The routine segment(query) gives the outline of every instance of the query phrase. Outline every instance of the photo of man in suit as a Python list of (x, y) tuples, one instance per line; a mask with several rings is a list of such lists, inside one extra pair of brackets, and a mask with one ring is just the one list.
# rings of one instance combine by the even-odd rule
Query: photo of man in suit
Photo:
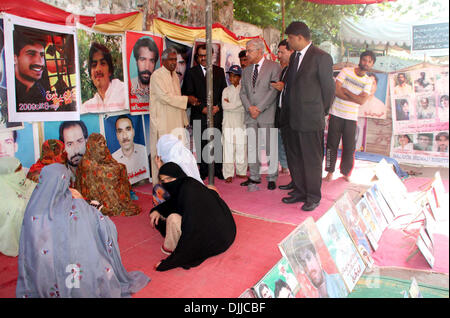
[(252, 184), (258, 184), (261, 182), (259, 152), (259, 148), (260, 140), (259, 139), (260, 127), (265, 135), (265, 149), (269, 167), (267, 175), (268, 189), (273, 191), (276, 187), (276, 182), (278, 175), (278, 146), (271, 150), (271, 138), (278, 139), (277, 130), (274, 126), (275, 114), (277, 103), (278, 91), (270, 84), (273, 82), (278, 82), (280, 77), (281, 67), (279, 63), (264, 58), (265, 46), (263, 39), (257, 38), (249, 41), (246, 45), (247, 57), (250, 64), (243, 70), (240, 95), (242, 103), (246, 111), (245, 120), (247, 131), (250, 134), (248, 142), (248, 162), (250, 173), (248, 180), (241, 183), (241, 186), (248, 186)]
[(288, 43), (295, 52), (291, 56), (286, 81), (284, 101), (280, 116), (280, 126), (283, 131), (283, 136), (287, 136), (286, 149), (289, 169), (293, 181), (295, 185), (292, 196), (300, 202), (305, 202), (301, 209), (305, 211), (311, 211), (318, 207), (321, 199), (322, 169), (324, 150), (324, 139), (325, 117), (328, 113), (335, 95), (335, 82), (333, 78), (333, 61), (330, 55), (312, 44), (311, 39), (311, 33), (309, 27), (303, 22), (295, 21), (288, 26), (285, 32), (288, 36)]
[[(196, 104), (187, 103), (191, 110), (190, 121), (191, 126), (195, 129), (196, 121), (201, 127), (201, 135), (194, 135), (194, 141), (197, 153), (197, 161), (200, 161), (200, 175), (203, 180), (208, 176), (208, 163), (211, 161), (203, 155), (203, 150), (210, 140), (203, 140), (202, 135), (207, 128), (207, 110), (206, 71), (207, 64), (206, 59), (206, 45), (202, 44), (196, 47), (195, 59), (198, 64), (187, 71), (183, 81), (182, 94), (197, 100)], [(213, 104), (212, 108), (214, 127), (221, 132), (223, 115), (222, 104), (222, 93), (227, 84), (224, 69), (216, 65), (212, 65), (213, 81)], [(213, 156), (215, 174), (219, 179), (223, 179), (222, 166), (222, 151), (221, 136), (214, 135), (214, 142)]]

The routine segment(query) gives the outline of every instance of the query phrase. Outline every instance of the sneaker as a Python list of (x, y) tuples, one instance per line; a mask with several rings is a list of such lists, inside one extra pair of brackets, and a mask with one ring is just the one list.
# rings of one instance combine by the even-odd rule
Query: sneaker
[(173, 251), (169, 250), (164, 247), (164, 245), (162, 245), (161, 248), (161, 252), (167, 255), (171, 255)]

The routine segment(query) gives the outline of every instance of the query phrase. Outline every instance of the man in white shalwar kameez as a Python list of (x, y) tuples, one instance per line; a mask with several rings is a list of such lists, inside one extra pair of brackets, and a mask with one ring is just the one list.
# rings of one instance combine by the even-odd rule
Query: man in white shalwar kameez
[[(184, 145), (189, 148), (185, 127), (188, 125), (188, 121), (186, 111), (188, 100), (188, 96), (182, 96), (178, 75), (175, 71), (177, 64), (177, 51), (173, 48), (168, 48), (163, 53), (161, 57), (162, 67), (153, 72), (150, 82), (150, 141), (151, 163), (152, 180), (153, 184), (157, 183), (158, 169), (155, 160), (157, 153), (156, 145), (159, 138), (163, 135), (171, 133), (181, 139)], [(198, 104), (193, 99), (190, 104)]]

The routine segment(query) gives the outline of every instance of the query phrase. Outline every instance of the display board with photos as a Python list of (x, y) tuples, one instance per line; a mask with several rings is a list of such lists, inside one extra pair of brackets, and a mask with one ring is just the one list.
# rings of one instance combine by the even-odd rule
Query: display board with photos
[(294, 273), (286, 259), (282, 257), (264, 276), (261, 280), (252, 287), (253, 291), (258, 298), (295, 298), (297, 295), (300, 288), (299, 284)]
[(448, 166), (449, 148), (449, 68), (445, 67), (424, 68), (390, 74), (389, 81), (391, 96), (393, 127), (390, 156), (400, 163), (410, 163), (431, 166)]
[(51, 24), (7, 14), (3, 15), (5, 67), (7, 82), (8, 117), (10, 122), (31, 122), (69, 120), (79, 120), (79, 113), (78, 93), (80, 86), (79, 82), (78, 55), (76, 33), (75, 28), (67, 26)]
[[(394, 214), (391, 207), (403, 204), (402, 193), (408, 191), (398, 176), (390, 173), (393, 169), (383, 159), (375, 168), (375, 175), (385, 174), (385, 178), (374, 179), (374, 184), (362, 193), (353, 198), (345, 191), (330, 209), (315, 222), (310, 216), (278, 244), (282, 258), (276, 265), (253, 286), (247, 289), (241, 294), (240, 298), (270, 298), (277, 297), (280, 287), (290, 280), (292, 286), (297, 282), (297, 293), (291, 293), (294, 288), (283, 288), (284, 296), (303, 298), (338, 297), (348, 297), (364, 273), (373, 271), (375, 263), (371, 255), (378, 247), (378, 243), (384, 231), (400, 214)], [(444, 185), (438, 171), (429, 187), (418, 193), (414, 193), (414, 197), (410, 201), (414, 202), (414, 206), (408, 205), (410, 209), (409, 213), (415, 221), (419, 215), (423, 217), (423, 223), (417, 233), (414, 250), (406, 259), (406, 263), (417, 254), (421, 254), (432, 268), (435, 262), (434, 250), (435, 244), (434, 234), (437, 232), (438, 210), (446, 205)], [(396, 194), (389, 198), (397, 204), (387, 201), (383, 194), (392, 191), (388, 185), (397, 187)], [(280, 266), (284, 261), (288, 266), (286, 272), (293, 272), (291, 279), (281, 273)], [(275, 282), (280, 279), (285, 281), (279, 283), (280, 286), (276, 292)]]
[(316, 224), (324, 242), (328, 249), (349, 291), (351, 292), (362, 275), (364, 273), (366, 266), (359, 253), (354, 243), (350, 237), (337, 212), (335, 206), (332, 206), (328, 211), (317, 220)]
[(124, 51), (125, 43), (125, 38), (123, 34), (106, 34), (84, 26), (77, 23), (77, 32), (79, 59), (81, 88), (81, 103), (80, 113), (105, 113), (129, 110), (127, 70)]
[(128, 87), (130, 111), (131, 114), (140, 114), (149, 112), (149, 91), (150, 79), (153, 72), (161, 66), (161, 57), (163, 50), (163, 37), (146, 32), (137, 32), (127, 31), (125, 36), (126, 40), (126, 63), (128, 71)]

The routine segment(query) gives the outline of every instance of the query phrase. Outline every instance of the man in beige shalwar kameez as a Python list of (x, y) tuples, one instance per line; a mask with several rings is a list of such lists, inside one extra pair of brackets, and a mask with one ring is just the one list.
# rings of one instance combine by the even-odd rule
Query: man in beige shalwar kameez
[[(177, 64), (177, 51), (173, 48), (168, 48), (163, 53), (161, 57), (162, 67), (153, 72), (150, 82), (150, 141), (151, 163), (152, 178), (153, 184), (157, 183), (158, 169), (155, 160), (157, 153), (156, 145), (160, 136), (170, 133), (178, 137), (188, 147), (187, 133), (185, 129), (188, 124), (186, 111), (188, 102), (188, 96), (182, 96), (179, 79), (175, 71)], [(194, 97), (195, 100), (189, 100), (192, 105), (200, 104)]]

